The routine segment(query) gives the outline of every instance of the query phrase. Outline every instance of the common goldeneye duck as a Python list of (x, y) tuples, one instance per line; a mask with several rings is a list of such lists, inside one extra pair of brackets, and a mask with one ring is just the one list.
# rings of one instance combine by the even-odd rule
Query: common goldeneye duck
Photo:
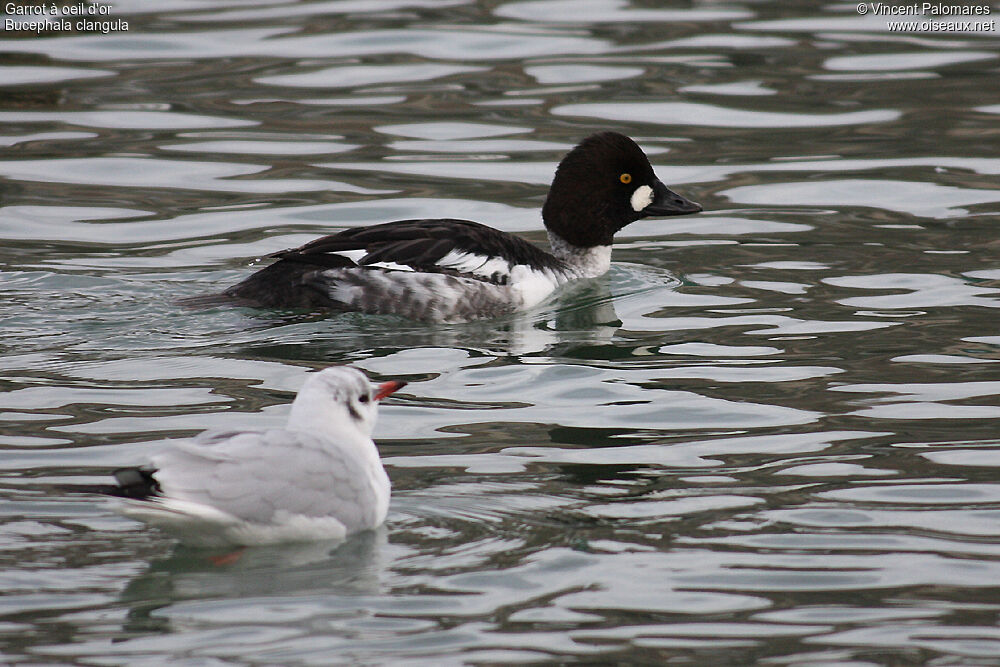
[(670, 216), (700, 212), (703, 207), (667, 189), (656, 176), (645, 154), (631, 138), (617, 132), (601, 132), (588, 137), (565, 156), (558, 166), (542, 212), (552, 252), (545, 251), (519, 237), (472, 221), (449, 219), (405, 220), (346, 230), (270, 256), (279, 260), (222, 293), (222, 299), (241, 305), (275, 308), (314, 308), (398, 315), (419, 320), (450, 322), (495, 317), (538, 304), (561, 285), (575, 279), (597, 277), (608, 271), (614, 234), (632, 222), (648, 216)]

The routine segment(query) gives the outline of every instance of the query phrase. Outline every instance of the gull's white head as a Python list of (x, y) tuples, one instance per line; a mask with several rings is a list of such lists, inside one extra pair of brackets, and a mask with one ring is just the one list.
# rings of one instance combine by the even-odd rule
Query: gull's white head
[(309, 376), (293, 402), (288, 424), (289, 430), (294, 430), (337, 434), (352, 430), (370, 438), (376, 419), (378, 401), (405, 386), (406, 382), (392, 381), (379, 384), (372, 384), (361, 371), (349, 366), (334, 366)]

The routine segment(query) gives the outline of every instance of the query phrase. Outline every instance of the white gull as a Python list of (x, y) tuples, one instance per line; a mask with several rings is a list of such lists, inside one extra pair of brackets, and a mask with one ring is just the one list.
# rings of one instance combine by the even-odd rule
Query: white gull
[(362, 372), (350, 367), (331, 367), (309, 376), (294, 400), (286, 427), (261, 431), (206, 432), (192, 439), (176, 441), (170, 449), (153, 457), (150, 465), (115, 471), (117, 485), (108, 491), (122, 499), (117, 509), (124, 514), (162, 528), (189, 543), (201, 545), (246, 545), (296, 541), (341, 539), (347, 535), (379, 526), (387, 515), (391, 485), (371, 436), (377, 414), (377, 401), (400, 389), (406, 383), (394, 381), (373, 385)]

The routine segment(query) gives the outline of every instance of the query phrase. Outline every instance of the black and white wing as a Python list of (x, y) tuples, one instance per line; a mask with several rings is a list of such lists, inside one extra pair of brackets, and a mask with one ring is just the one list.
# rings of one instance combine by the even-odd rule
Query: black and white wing
[(519, 264), (534, 270), (559, 269), (563, 265), (558, 259), (519, 237), (472, 221), (449, 219), (414, 219), (350, 229), (315, 240), (298, 248), (271, 255), (283, 261), (309, 264), (329, 268), (351, 266), (426, 272), (442, 272), (500, 284), (509, 282), (511, 269)]

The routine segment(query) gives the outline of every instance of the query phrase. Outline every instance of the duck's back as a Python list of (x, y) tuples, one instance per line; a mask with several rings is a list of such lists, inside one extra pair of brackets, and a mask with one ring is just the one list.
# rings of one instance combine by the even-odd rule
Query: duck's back
[(321, 238), (300, 247), (271, 255), (279, 260), (222, 293), (222, 298), (244, 305), (273, 308), (319, 308), (370, 313), (391, 313), (418, 320), (453, 321), (495, 317), (534, 304), (567, 279), (565, 263), (521, 238), (474, 222), (450, 219), (423, 219), (399, 221), (352, 229)]

